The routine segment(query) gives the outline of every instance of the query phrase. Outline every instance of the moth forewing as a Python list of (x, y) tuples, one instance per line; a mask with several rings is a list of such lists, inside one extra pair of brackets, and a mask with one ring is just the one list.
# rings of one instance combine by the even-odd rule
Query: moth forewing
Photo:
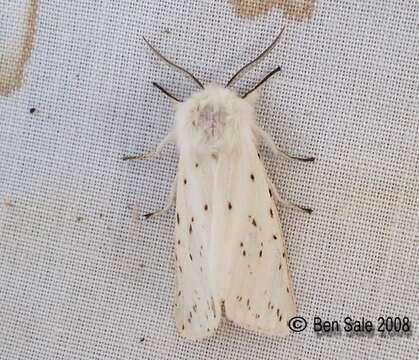
[(242, 99), (229, 90), (212, 84), (177, 107), (176, 126), (180, 153), (176, 209), (177, 273), (177, 289), (180, 299), (176, 306), (176, 321), (183, 334), (196, 339), (211, 333), (218, 325), (224, 304), (226, 317), (247, 328), (272, 335), (283, 335), (288, 332), (287, 321), (296, 314), (286, 260), (282, 255), (285, 251), (280, 224), (263, 165), (258, 156), (253, 129), (255, 125), (254, 98), (249, 102)]

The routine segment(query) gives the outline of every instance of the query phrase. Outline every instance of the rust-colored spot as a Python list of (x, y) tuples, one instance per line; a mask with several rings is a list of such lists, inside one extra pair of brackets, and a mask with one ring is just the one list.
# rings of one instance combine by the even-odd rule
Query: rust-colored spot
[(245, 18), (255, 18), (266, 14), (278, 7), (283, 11), (284, 15), (291, 19), (300, 20), (311, 17), (314, 7), (314, 0), (262, 0), (258, 1), (250, 0), (231, 0), (234, 11), (238, 16)]
[(4, 198), (3, 203), (3, 205), (7, 208), (12, 208), (16, 206), (14, 202), (11, 199), (9, 195), (8, 195)]
[(8, 95), (22, 86), (24, 75), (24, 68), (26, 63), (30, 57), (34, 43), (37, 18), (38, 0), (25, 0), (27, 1), (17, 3), (12, 1), (2, 5), (2, 16), (4, 20), (0, 26), (2, 36), (0, 50), (0, 95)]

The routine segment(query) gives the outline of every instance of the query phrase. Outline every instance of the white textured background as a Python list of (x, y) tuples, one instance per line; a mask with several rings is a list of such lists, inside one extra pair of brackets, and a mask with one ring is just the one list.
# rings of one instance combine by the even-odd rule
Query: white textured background
[[(311, 21), (302, 22), (287, 21), (278, 11), (251, 21), (237, 18), (226, 1), (130, 1), (72, 2), (53, 0), (40, 3), (35, 47), (27, 67), (23, 89), (0, 100), (0, 359), (414, 359), (419, 357), (419, 9), (418, 1), (318, 1)], [(300, 314), (311, 322), (314, 316), (342, 320), (346, 315), (375, 319), (379, 316), (409, 316), (414, 326), (411, 337), (317, 337), (311, 329), (284, 339), (267, 338), (225, 323), (215, 337), (197, 344), (178, 337), (172, 315), (174, 213), (146, 222), (138, 216), (163, 206), (176, 170), (177, 152), (170, 146), (157, 161), (127, 163), (119, 160), (125, 154), (146, 152), (161, 140), (174, 122), (170, 101), (150, 85), (152, 80), (160, 83), (178, 96), (188, 96), (194, 85), (156, 60), (139, 38), (144, 34), (170, 57), (190, 69), (205, 82), (225, 80), (268, 45), (284, 24), (288, 24), (286, 33), (271, 55), (236, 87), (242, 92), (279, 64), (284, 71), (264, 85), (259, 110), (259, 123), (293, 154), (317, 156), (316, 164), (301, 164), (276, 160), (265, 148), (262, 152), (269, 173), (285, 198), (316, 209), (311, 217), (289, 210), (281, 211)]]

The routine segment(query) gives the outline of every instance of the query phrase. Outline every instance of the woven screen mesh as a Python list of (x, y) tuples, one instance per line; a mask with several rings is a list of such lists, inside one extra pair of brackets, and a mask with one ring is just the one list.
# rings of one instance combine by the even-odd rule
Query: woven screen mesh
[[(251, 19), (243, 18), (228, 1), (128, 1), (74, 2), (53, 0), (39, 3), (34, 45), (19, 89), (0, 98), (0, 359), (374, 359), (413, 359), (419, 357), (419, 148), (419, 3), (415, 1), (317, 1), (310, 19), (294, 22), (277, 7)], [(288, 209), (280, 210), (299, 312), (309, 322), (306, 330), (284, 338), (269, 338), (242, 329), (225, 321), (215, 336), (200, 343), (186, 340), (177, 335), (172, 314), (174, 278), (174, 211), (146, 222), (140, 215), (163, 207), (176, 171), (177, 157), (176, 148), (168, 146), (157, 160), (122, 162), (122, 155), (149, 152), (173, 126), (173, 104), (150, 84), (154, 80), (182, 99), (195, 91), (195, 85), (157, 60), (140, 39), (144, 35), (166, 55), (196, 74), (204, 82), (226, 82), (238, 68), (259, 54), (272, 41), (284, 24), (288, 26), (279, 44), (265, 60), (236, 84), (237, 91), (242, 94), (277, 65), (283, 70), (263, 86), (258, 109), (258, 123), (292, 154), (317, 157), (314, 164), (278, 160), (264, 147), (261, 151), (268, 173), (285, 198), (315, 210), (311, 216)], [(376, 325), (379, 316), (408, 316), (414, 328), (408, 336), (348, 336), (345, 332), (321, 337), (312, 330), (314, 316), (342, 322), (345, 317), (371, 319)], [(1, 35), (14, 39), (16, 17), (1, 15), (1, 5), (10, 2), (0, 0)]]

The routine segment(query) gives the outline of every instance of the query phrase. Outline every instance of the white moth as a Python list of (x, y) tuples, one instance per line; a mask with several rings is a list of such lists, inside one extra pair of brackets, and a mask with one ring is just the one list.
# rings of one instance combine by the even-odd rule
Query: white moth
[[(156, 83), (153, 84), (175, 101), (175, 126), (153, 153), (143, 156), (130, 156), (123, 159), (144, 159), (158, 155), (165, 144), (176, 143), (179, 153), (178, 173), (167, 206), (160, 211), (145, 215), (149, 217), (166, 212), (176, 199), (176, 263), (175, 319), (179, 334), (194, 339), (201, 339), (212, 335), (224, 317), (248, 329), (269, 335), (285, 336), (289, 333), (288, 320), (296, 315), (296, 306), (287, 261), (287, 255), (275, 201), (285, 206), (298, 207), (281, 198), (267, 175), (257, 149), (259, 143), (264, 140), (274, 153), (289, 158), (312, 162), (313, 158), (293, 158), (277, 148), (271, 137), (255, 123), (255, 104), (258, 93), (256, 89), (280, 68), (273, 71), (244, 96), (239, 96), (228, 88), (246, 70), (262, 59), (279, 40), (280, 34), (273, 43), (255, 60), (245, 66), (231, 79), (226, 87), (214, 84), (204, 86), (190, 73), (169, 61), (147, 42), (153, 51), (171, 65), (182, 71), (194, 80), (201, 89), (186, 100), (182, 102)], [(298, 208), (311, 213), (310, 208)]]

